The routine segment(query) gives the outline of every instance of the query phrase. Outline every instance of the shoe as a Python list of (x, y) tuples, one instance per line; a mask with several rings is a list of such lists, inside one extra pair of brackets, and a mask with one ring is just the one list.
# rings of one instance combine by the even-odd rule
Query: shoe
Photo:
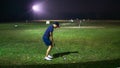
[(53, 57), (49, 55), (48, 54), (48, 58), (52, 59)]
[(51, 58), (47, 57), (43, 58), (46, 60), (53, 60)]

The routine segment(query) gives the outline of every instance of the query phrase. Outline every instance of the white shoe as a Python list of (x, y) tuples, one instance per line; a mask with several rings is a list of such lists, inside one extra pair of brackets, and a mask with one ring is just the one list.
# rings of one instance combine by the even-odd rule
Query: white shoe
[(53, 60), (51, 58), (47, 57), (43, 58), (46, 60)]
[(48, 58), (52, 59), (53, 57), (49, 55), (48, 54)]

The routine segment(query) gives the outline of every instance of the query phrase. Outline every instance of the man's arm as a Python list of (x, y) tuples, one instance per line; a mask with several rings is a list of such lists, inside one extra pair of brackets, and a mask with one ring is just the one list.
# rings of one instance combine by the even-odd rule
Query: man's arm
[(53, 32), (50, 32), (50, 37), (49, 38), (52, 43), (52, 46), (54, 41), (53, 38)]

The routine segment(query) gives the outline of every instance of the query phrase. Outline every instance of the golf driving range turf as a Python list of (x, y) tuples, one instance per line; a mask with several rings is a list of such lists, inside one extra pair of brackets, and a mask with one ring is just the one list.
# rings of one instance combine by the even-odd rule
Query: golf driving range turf
[[(112, 26), (113, 25), (105, 25), (104, 28), (61, 28), (63, 27), (54, 30), (54, 38), (55, 46), (52, 50), (51, 54), (52, 54), (54, 58), (52, 61), (48, 61), (44, 60), (45, 53), (47, 48), (43, 42), (42, 39), (44, 32), (49, 25), (47, 25), (39, 23), (15, 23), (8, 23), (4, 24), (0, 24), (0, 66), (5, 67), (10, 67), (8, 66), (17, 67), (41, 67), (45, 68), (46, 67), (50, 68), (57, 67), (61, 68), (63, 67), (68, 68), (66, 67), (71, 68), (75, 67), (80, 68), (80, 67), (85, 68), (93, 67), (98, 68), (107, 68), (105, 67), (113, 68), (120, 67), (120, 24)], [(19, 27), (14, 27), (15, 24), (19, 25), (17, 26)]]

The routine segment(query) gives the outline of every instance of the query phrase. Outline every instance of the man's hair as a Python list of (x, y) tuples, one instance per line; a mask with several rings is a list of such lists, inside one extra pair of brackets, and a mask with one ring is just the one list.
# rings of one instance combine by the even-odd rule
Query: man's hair
[(59, 26), (59, 22), (54, 22), (53, 24), (57, 25), (58, 28)]

